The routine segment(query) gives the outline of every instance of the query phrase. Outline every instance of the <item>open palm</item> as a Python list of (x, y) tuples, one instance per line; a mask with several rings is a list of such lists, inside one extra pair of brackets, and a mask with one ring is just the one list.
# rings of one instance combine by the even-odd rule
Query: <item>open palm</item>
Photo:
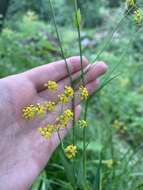
[[(42, 169), (43, 169), (50, 157), (52, 153), (55, 149), (59, 143), (58, 135), (54, 134), (50, 140), (46, 140), (38, 134), (37, 128), (43, 126), (45, 122), (54, 123), (55, 119), (60, 113), (60, 106), (57, 101), (58, 101), (58, 95), (62, 93), (65, 85), (70, 85), (70, 81), (69, 79), (64, 61), (59, 61), (53, 63), (35, 68), (26, 72), (8, 77), (0, 80), (0, 151), (0, 190), (24, 190), (29, 188)], [(52, 113), (48, 113), (44, 119), (38, 118), (31, 120), (23, 120), (21, 112), (22, 108), (30, 104), (39, 103), (50, 100), (57, 102), (56, 112)], [(90, 68), (85, 77), (86, 86), (90, 94), (97, 88), (99, 82), (98, 82), (97, 78), (105, 72), (107, 67), (104, 63), (97, 63)], [(73, 78), (76, 78), (80, 73), (81, 66), (80, 65), (80, 57), (73, 57), (68, 59), (67, 58), (68, 65)], [(57, 82), (59, 86), (58, 91), (52, 93), (43, 88), (43, 84), (49, 80), (53, 80)], [(80, 115), (80, 101), (77, 97), (75, 108), (76, 117), (78, 118)], [(60, 135), (62, 139), (66, 134), (67, 130), (62, 130)], [(88, 61), (84, 57), (83, 64), (84, 68), (88, 65)], [(70, 103), (68, 106), (71, 107)]]

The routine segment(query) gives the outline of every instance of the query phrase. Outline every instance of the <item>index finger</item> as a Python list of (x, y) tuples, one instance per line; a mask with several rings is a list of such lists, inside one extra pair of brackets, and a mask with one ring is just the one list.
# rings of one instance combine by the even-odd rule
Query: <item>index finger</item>
[[(68, 76), (67, 68), (64, 60), (59, 61), (55, 62), (52, 63), (37, 67), (28, 71), (24, 73), (33, 83), (37, 90), (43, 88), (43, 84), (47, 82), (49, 80), (53, 80), (57, 82), (63, 79)], [(78, 56), (74, 56), (76, 57), (71, 57), (67, 59), (67, 63), (70, 73), (72, 74), (81, 70), (81, 66), (80, 57)], [(85, 68), (88, 64), (88, 63), (87, 59), (83, 57), (83, 68)]]

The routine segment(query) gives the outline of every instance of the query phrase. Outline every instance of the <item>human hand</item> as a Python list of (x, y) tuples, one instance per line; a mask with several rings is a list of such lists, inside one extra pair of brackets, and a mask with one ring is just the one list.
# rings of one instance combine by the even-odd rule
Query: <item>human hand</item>
[[(0, 80), (0, 135), (0, 190), (24, 190), (29, 189), (35, 179), (41, 171), (44, 168), (53, 152), (56, 148), (59, 143), (59, 138), (55, 133), (50, 140), (45, 140), (39, 133), (37, 129), (38, 127), (42, 127), (45, 121), (50, 123), (54, 122), (56, 117), (60, 114), (60, 108), (57, 102), (56, 110), (55, 114), (51, 113), (47, 114), (46, 118), (42, 119), (38, 118), (32, 120), (28, 120), (23, 119), (21, 111), (26, 105), (33, 104), (45, 101), (57, 101), (57, 95), (62, 93), (65, 85), (70, 85), (70, 81), (69, 79), (64, 61), (60, 61), (38, 67), (23, 73), (7, 77)], [(98, 63), (90, 67), (91, 68), (85, 76), (86, 87), (91, 95), (99, 85), (97, 78), (101, 75), (106, 71), (107, 67), (104, 63)], [(73, 57), (68, 59), (67, 58), (68, 65), (73, 78), (75, 78), (80, 75), (80, 57)], [(48, 80), (53, 80), (57, 82), (59, 86), (58, 91), (51, 93), (44, 89), (43, 86)], [(80, 114), (80, 100), (77, 98), (75, 108), (76, 118), (79, 118)], [(67, 130), (62, 130), (60, 133), (61, 139), (67, 134)], [(84, 57), (83, 61), (83, 65), (84, 69), (88, 64), (88, 62)], [(68, 125), (71, 127), (71, 124)], [(68, 105), (69, 107), (72, 105)]]

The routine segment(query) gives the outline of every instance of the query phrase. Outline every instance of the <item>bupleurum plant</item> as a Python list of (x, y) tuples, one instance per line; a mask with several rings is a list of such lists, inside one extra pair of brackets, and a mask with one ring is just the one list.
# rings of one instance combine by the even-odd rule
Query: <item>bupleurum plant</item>
[[(38, 128), (38, 132), (46, 139), (50, 139), (55, 132), (59, 133), (59, 130), (63, 130), (62, 129), (67, 127), (70, 121), (71, 122), (75, 113), (70, 109), (64, 109), (66, 110), (61, 110), (61, 114), (56, 118), (54, 124), (52, 123), (48, 123), (46, 124), (42, 127)], [(57, 102), (47, 101), (46, 102), (34, 104), (32, 104), (23, 108), (22, 113), (24, 119), (29, 120), (33, 119), (37, 117), (41, 117), (44, 119), (48, 113), (49, 112), (54, 112)], [(66, 86), (65, 85), (64, 90), (61, 94), (58, 95), (58, 101), (61, 105), (62, 108), (65, 104), (71, 103), (71, 98), (73, 98), (74, 94), (75, 93), (73, 88), (70, 86)], [(64, 151), (67, 158), (72, 159), (76, 156), (77, 150), (77, 146), (72, 144), (65, 147)], [(58, 84), (54, 81), (49, 81), (43, 85), (44, 88), (45, 86), (47, 90), (51, 92), (56, 92), (58, 89)], [(82, 86), (79, 86), (78, 95), (82, 101), (87, 99), (89, 95), (87, 88)], [(87, 127), (87, 123), (83, 120), (79, 120), (79, 124), (81, 128)]]
[[(92, 98), (98, 92), (112, 80), (117, 76), (110, 77), (118, 66), (117, 64), (112, 70), (109, 76), (105, 78), (99, 89), (95, 92), (89, 98), (89, 93), (85, 85), (85, 80), (84, 76), (86, 72), (84, 72), (83, 67), (83, 60), (81, 40), (81, 27), (82, 19), (81, 15), (80, 10), (78, 6), (77, 0), (73, 0), (74, 20), (77, 29), (79, 50), (81, 65), (81, 73), (80, 77), (75, 80), (72, 79), (65, 55), (62, 43), (58, 29), (55, 17), (55, 12), (53, 7), (52, 0), (49, 0), (49, 3), (51, 11), (58, 42), (61, 52), (61, 56), (65, 63), (67, 69), (67, 73), (69, 77), (71, 85), (65, 85), (62, 93), (57, 95), (58, 99), (58, 102), (50, 101), (34, 104), (29, 105), (23, 108), (22, 113), (23, 117), (27, 120), (35, 119), (36, 117), (40, 117), (44, 119), (49, 112), (53, 113), (55, 112), (57, 103), (60, 103), (61, 108), (61, 112), (59, 116), (55, 120), (53, 123), (47, 123), (42, 127), (38, 128), (38, 132), (43, 138), (47, 140), (52, 138), (53, 134), (57, 133), (60, 141), (60, 146), (62, 154), (66, 163), (71, 170), (72, 180), (68, 182), (70, 182), (72, 186), (73, 190), (87, 190), (96, 189), (101, 190), (102, 188), (100, 182), (100, 172), (102, 163), (108, 167), (108, 168), (113, 169), (116, 164), (112, 152), (112, 159), (106, 160), (102, 160), (102, 150), (99, 156), (99, 160), (94, 162), (98, 164), (97, 173), (95, 178), (95, 184), (91, 184), (88, 180), (87, 161), (87, 157), (86, 153), (89, 143), (86, 137), (87, 133), (87, 129), (89, 126), (87, 119), (88, 109), (89, 102)], [(138, 6), (136, 0), (126, 0), (126, 5), (127, 9), (125, 14), (119, 22), (110, 36), (109, 34), (109, 38), (101, 50), (97, 55), (95, 61), (99, 58), (101, 54), (108, 45), (117, 29), (123, 21), (125, 19), (131, 15), (133, 21), (137, 26), (138, 31), (143, 21), (143, 15), (141, 10)], [(73, 127), (72, 128), (71, 142), (66, 145), (64, 143), (60, 137), (60, 130), (67, 128), (69, 123), (72, 123)], [(75, 119), (75, 112), (74, 108), (76, 95), (80, 98), (80, 100), (84, 102), (84, 107), (82, 117), (77, 122)], [(58, 90), (58, 84), (54, 81), (48, 81), (42, 86), (52, 93), (57, 92)], [(81, 139), (82, 137), (82, 152), (78, 152), (78, 147), (76, 139), (76, 126), (82, 131)], [(123, 124), (118, 120), (113, 120), (112, 128), (116, 130), (120, 130), (123, 128)], [(77, 158), (80, 156), (80, 166), (81, 170), (79, 172), (76, 166)], [(79, 81), (81, 86), (78, 86), (78, 91), (75, 87)], [(70, 108), (64, 109), (64, 106), (70, 104)], [(79, 175), (81, 180), (79, 184)], [(124, 56), (124, 50), (123, 53)]]

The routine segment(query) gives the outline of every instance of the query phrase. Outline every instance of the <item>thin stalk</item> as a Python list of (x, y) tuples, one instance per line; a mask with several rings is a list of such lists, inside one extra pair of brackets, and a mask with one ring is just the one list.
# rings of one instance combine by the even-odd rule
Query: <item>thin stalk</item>
[[(68, 75), (69, 76), (71, 85), (73, 89), (74, 89), (72, 77), (70, 72), (66, 58), (64, 52), (62, 44), (59, 33), (55, 17), (55, 14), (53, 6), (51, 0), (49, 0), (49, 2), (52, 13), (53, 20), (56, 33), (57, 37), (61, 52), (62, 57), (65, 62), (66, 67)], [(74, 128), (75, 122), (75, 113), (73, 119), (72, 125), (73, 123), (73, 129), (72, 127), (73, 133), (73, 146), (75, 143), (75, 126)], [(74, 113), (75, 108), (74, 110), (75, 102), (75, 96), (74, 94), (72, 101), (72, 110)]]
[(81, 31), (80, 27), (81, 27), (79, 22), (78, 19), (77, 10), (78, 12), (77, 1), (78, 0), (74, 0), (74, 7), (76, 22), (78, 36), (78, 40), (80, 55), (80, 59), (81, 67), (81, 71), (82, 83), (84, 87), (85, 83), (84, 78), (83, 63), (82, 51), (81, 38)]
[[(128, 10), (125, 16), (121, 18), (121, 19), (117, 24), (116, 26), (111, 33), (111, 35), (109, 35), (109, 37), (107, 41), (105, 42), (104, 46), (105, 47), (100, 50), (102, 51), (99, 51), (99, 52), (93, 62), (92, 60), (92, 63), (94, 63), (100, 56), (106, 48), (108, 45), (112, 40), (115, 33), (124, 20), (128, 15), (129, 13), (133, 8), (132, 8)], [(82, 75), (80, 75), (80, 76), (76, 78), (73, 82), (75, 84), (76, 84), (82, 79)], [(88, 71), (88, 70), (84, 72), (84, 76)]]
[[(83, 63), (82, 51), (81, 38), (81, 28), (80, 28), (81, 26), (78, 19), (79, 19), (77, 13), (78, 11), (77, 0), (74, 0), (74, 10), (75, 14), (76, 22), (78, 37), (78, 42), (80, 55), (81, 71), (81, 77), (83, 86), (85, 86), (84, 76)], [(83, 135), (82, 133), (83, 141), (83, 177), (86, 185), (86, 128), (83, 128)], [(85, 106), (84, 115), (84, 119), (86, 122), (87, 118), (87, 106)], [(84, 103), (87, 104), (87, 102)]]
[(56, 21), (55, 16), (54, 8), (53, 7), (51, 0), (49, 0), (50, 6), (52, 13), (53, 20), (56, 33), (57, 37), (61, 52), (63, 60), (65, 61), (66, 68), (70, 79), (70, 80), (72, 86), (72, 79), (70, 71), (68, 65), (64, 52), (62, 44), (59, 33)]
[(121, 19), (117, 24), (111, 33), (108, 39), (105, 43), (100, 51), (97, 55), (93, 62), (94, 63), (100, 56), (103, 52), (104, 50), (105, 52), (105, 48), (106, 49), (108, 45), (111, 41), (115, 33), (119, 27), (128, 15), (130, 12), (130, 10), (131, 12), (133, 8), (130, 8), (126, 13), (124, 17), (121, 18)]

